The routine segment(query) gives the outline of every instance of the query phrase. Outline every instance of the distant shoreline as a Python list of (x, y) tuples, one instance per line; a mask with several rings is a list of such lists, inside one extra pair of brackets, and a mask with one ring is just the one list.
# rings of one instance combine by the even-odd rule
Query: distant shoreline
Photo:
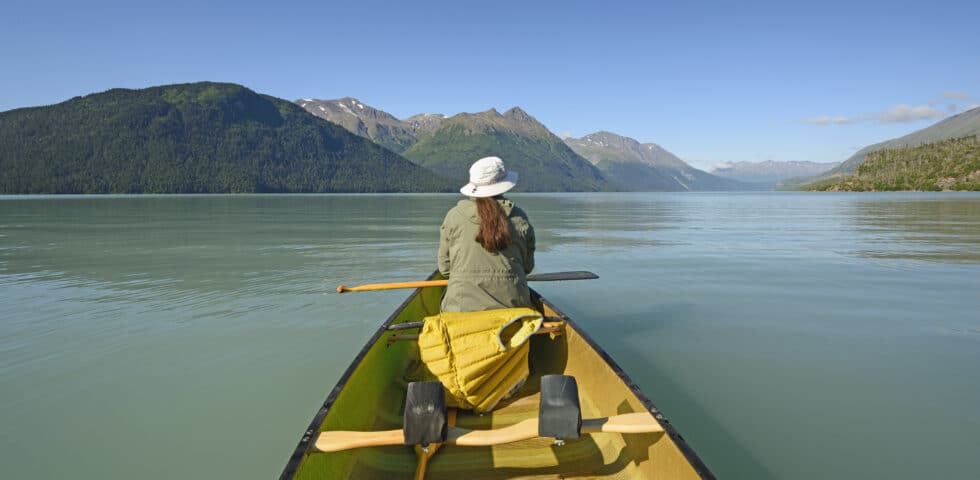
[[(182, 193), (122, 194), (0, 194), (0, 200), (65, 199), (112, 199), (135, 198), (187, 198), (248, 197), (355, 196), (367, 197), (378, 196), (442, 196), (463, 198), (463, 194), (440, 192), (371, 192), (359, 193), (341, 192), (339, 193)], [(514, 192), (507, 196), (568, 196), (577, 195), (600, 196), (635, 196), (656, 194), (665, 195), (698, 195), (702, 194), (719, 195), (771, 195), (776, 196), (799, 195), (825, 195), (829, 194), (878, 196), (896, 194), (912, 194), (928, 196), (935, 195), (955, 195), (980, 196), (980, 191), (960, 190), (938, 191), (916, 191), (912, 190), (894, 191), (804, 191), (772, 190), (770, 191), (664, 191), (642, 192)]]

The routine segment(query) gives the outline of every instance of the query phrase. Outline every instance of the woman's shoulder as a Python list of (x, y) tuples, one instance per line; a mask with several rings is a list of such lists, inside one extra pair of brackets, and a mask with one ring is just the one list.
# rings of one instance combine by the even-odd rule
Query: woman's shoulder
[(458, 201), (459, 202), (447, 211), (444, 222), (458, 222), (467, 219), (476, 214), (475, 203), (471, 200), (465, 198)]

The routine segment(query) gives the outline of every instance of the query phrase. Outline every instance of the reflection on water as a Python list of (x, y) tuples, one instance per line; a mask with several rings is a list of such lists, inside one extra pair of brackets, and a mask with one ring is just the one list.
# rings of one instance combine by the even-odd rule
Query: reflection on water
[[(538, 271), (593, 270), (601, 280), (535, 285), (596, 338), (669, 417), (720, 478), (874, 478), (971, 477), (980, 467), (973, 447), (980, 424), (980, 384), (975, 377), (980, 358), (980, 196), (973, 194), (530, 194), (513, 196), (529, 215), (538, 235)], [(404, 299), (405, 291), (333, 295), (335, 285), (422, 278), (434, 269), (438, 224), (457, 198), (452, 195), (245, 196), (0, 197), (0, 421), (4, 426), (0, 457), (6, 477), (110, 478), (269, 477), (277, 475), (315, 410), (372, 331)], [(917, 438), (930, 438), (927, 445), (907, 443), (908, 412), (928, 412), (929, 420), (916, 423)], [(154, 449), (133, 438), (153, 431)], [(234, 456), (229, 455), (228, 438), (236, 438)]]
[[(226, 290), (226, 282), (247, 282), (253, 276), (284, 275), (272, 285), (288, 284), (290, 288), (318, 289), (320, 285), (294, 284), (295, 280), (309, 281), (305, 268), (338, 268), (345, 265), (357, 265), (364, 257), (389, 256), (395, 270), (430, 252), (419, 250), (421, 243), (429, 243), (433, 233), (417, 218), (423, 214), (428, 224), (433, 212), (428, 204), (421, 210), (415, 197), (405, 197), (394, 203), (384, 197), (333, 197), (330, 202), (313, 201), (305, 196), (190, 197), (110, 198), (58, 200), (10, 201), (1, 203), (5, 236), (2, 254), (4, 273), (48, 271), (68, 277), (81, 277), (115, 284), (152, 271), (155, 281), (178, 282), (182, 288)], [(330, 258), (330, 264), (317, 263), (316, 258)]]
[(978, 230), (980, 223), (980, 199), (943, 196), (930, 198), (914, 199), (904, 197), (887, 200), (874, 200), (865, 198), (854, 202), (849, 216), (856, 225), (855, 229), (863, 234), (865, 240), (861, 249), (855, 250), (855, 254), (872, 258), (895, 259), (907, 259), (946, 262), (980, 262), (980, 236)]
[(545, 252), (552, 248), (565, 245), (599, 250), (622, 247), (654, 247), (667, 241), (655, 237), (652, 233), (673, 228), (683, 221), (684, 211), (672, 202), (660, 200), (638, 200), (615, 196), (585, 196), (565, 195), (561, 196), (530, 196), (522, 202), (538, 232), (540, 248)]

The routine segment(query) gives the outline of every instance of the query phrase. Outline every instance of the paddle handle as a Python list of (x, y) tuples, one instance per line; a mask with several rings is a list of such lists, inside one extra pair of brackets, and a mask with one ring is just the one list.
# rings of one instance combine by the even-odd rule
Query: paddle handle
[(332, 452), (358, 448), (394, 445), (399, 445), (404, 444), (404, 433), (402, 429), (393, 430), (365, 432), (349, 431), (334, 431), (321, 433), (315, 443), (315, 450), (322, 452)]
[(609, 433), (645, 433), (662, 432), (663, 428), (651, 414), (647, 412), (637, 412), (617, 415), (611, 417), (591, 419), (583, 419), (581, 433), (596, 433), (600, 432)]

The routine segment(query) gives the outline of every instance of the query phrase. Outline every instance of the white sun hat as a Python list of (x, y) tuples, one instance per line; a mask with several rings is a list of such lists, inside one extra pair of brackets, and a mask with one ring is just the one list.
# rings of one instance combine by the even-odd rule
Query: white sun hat
[(485, 157), (475, 162), (469, 169), (469, 176), (470, 182), (461, 188), (460, 192), (469, 197), (482, 198), (491, 197), (505, 193), (515, 186), (519, 175), (512, 171), (507, 171), (501, 159), (497, 157)]

